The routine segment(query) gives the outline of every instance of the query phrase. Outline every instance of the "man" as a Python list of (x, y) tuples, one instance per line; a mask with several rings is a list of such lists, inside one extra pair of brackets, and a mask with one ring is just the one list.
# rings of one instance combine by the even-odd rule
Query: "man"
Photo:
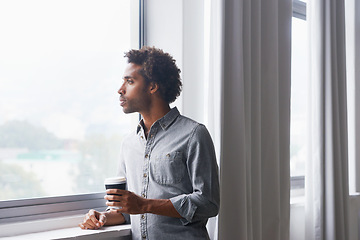
[(118, 92), (120, 96), (120, 103), (125, 113), (139, 112), (142, 117), (136, 131), (125, 138), (122, 144), (119, 169), (119, 175), (127, 178), (127, 190), (109, 189), (106, 193), (115, 195), (106, 195), (107, 205), (119, 207), (119, 209), (102, 212), (90, 210), (83, 222), (78, 225), (84, 229), (96, 229), (106, 225), (123, 224), (129, 213), (131, 218), (132, 238), (157, 240), (166, 239), (209, 239), (206, 227), (207, 219), (218, 214), (219, 206), (219, 184), (218, 169), (212, 140), (205, 126), (183, 116), (179, 114), (177, 108), (171, 109), (169, 105), (179, 96), (182, 86), (178, 69), (173, 58), (168, 54), (159, 49), (147, 47), (137, 50), (131, 50), (124, 55), (128, 58), (128, 64), (124, 72), (123, 83)]

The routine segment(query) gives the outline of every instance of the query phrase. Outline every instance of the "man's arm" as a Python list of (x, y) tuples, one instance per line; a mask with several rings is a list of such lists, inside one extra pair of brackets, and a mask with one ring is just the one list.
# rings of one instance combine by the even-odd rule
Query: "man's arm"
[[(109, 201), (106, 204), (109, 206), (113, 206), (122, 207), (119, 209), (111, 210), (111, 212), (123, 213), (132, 214), (140, 214), (149, 213), (171, 217), (182, 218), (182, 217), (177, 211), (169, 199), (147, 199), (139, 196), (132, 192), (126, 190), (114, 189), (110, 189), (106, 191), (107, 195), (106, 194), (105, 199)], [(115, 194), (117, 195), (110, 195)]]
[(220, 196), (218, 168), (214, 146), (210, 135), (205, 126), (200, 123), (193, 131), (188, 143), (188, 147), (186, 153), (186, 161), (188, 172), (193, 189), (192, 193), (183, 194), (169, 198), (175, 208), (183, 218), (181, 221), (184, 225), (197, 221), (204, 220), (217, 215), (219, 210), (220, 200)]

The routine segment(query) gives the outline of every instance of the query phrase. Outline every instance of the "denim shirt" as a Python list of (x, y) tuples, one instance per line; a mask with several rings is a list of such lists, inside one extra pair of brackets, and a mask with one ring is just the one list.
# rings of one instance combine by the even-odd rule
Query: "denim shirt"
[(219, 192), (219, 181), (218, 170), (213, 143), (205, 126), (181, 115), (177, 108), (173, 109), (153, 124), (146, 140), (141, 121), (136, 132), (127, 136), (123, 141), (118, 174), (127, 178), (127, 189), (145, 198), (154, 199), (169, 199), (182, 218), (175, 218), (146, 213), (148, 214), (131, 215), (132, 239), (168, 240), (183, 239), (209, 239), (206, 227), (207, 219), (218, 214), (220, 197)]

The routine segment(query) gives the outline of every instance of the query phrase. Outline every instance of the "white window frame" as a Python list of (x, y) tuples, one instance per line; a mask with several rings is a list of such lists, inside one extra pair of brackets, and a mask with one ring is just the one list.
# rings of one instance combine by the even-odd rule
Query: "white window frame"
[(48, 218), (54, 218), (86, 213), (90, 209), (104, 210), (104, 207), (106, 207), (104, 198), (105, 192), (101, 192), (99, 193), (85, 194), (54, 197), (37, 198), (18, 200), (0, 201), (0, 224), (5, 224), (17, 222), (30, 221)]
[(347, 69), (346, 73), (347, 77), (347, 93), (348, 127), (348, 147), (349, 181), (349, 191), (350, 195), (359, 195), (360, 191), (360, 156), (359, 152), (360, 146), (360, 105), (358, 104), (360, 100), (360, 85), (358, 80), (360, 75), (360, 69), (357, 67), (360, 63), (360, 48), (359, 46), (360, 32), (358, 24), (360, 20), (359, 11), (360, 13), (360, 5), (357, 1), (354, 0), (350, 1), (345, 1), (346, 33), (346, 64)]
[[(33, 198), (29, 199), (13, 200), (0, 201), (0, 228), (10, 224), (14, 224), (28, 222), (40, 221), (38, 225), (34, 229), (33, 224), (29, 224), (29, 229), (19, 229), (16, 234), (22, 234), (34, 232), (50, 230), (46, 224), (41, 225), (41, 221), (46, 219), (54, 219), (55, 222), (64, 217), (79, 215), (84, 215), (91, 209), (102, 211), (106, 209), (105, 201), (104, 198), (105, 192), (82, 194), (55, 197)], [(133, 16), (131, 19), (131, 29), (139, 28), (139, 31), (133, 31), (131, 37), (131, 48), (140, 48), (144, 43), (144, 0), (140, 0), (138, 1), (131, 1), (131, 11), (138, 14)], [(0, 231), (0, 237), (10, 236), (15, 234), (8, 231)], [(63, 223), (59, 223), (58, 226), (67, 227), (73, 226), (73, 224), (69, 222), (69, 226)]]

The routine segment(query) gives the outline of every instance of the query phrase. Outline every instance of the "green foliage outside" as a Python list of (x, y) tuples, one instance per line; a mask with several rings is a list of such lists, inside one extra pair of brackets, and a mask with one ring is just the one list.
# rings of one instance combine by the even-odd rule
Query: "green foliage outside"
[[(118, 134), (109, 137), (99, 134), (87, 136), (82, 142), (75, 141), (81, 157), (74, 163), (74, 167), (69, 173), (64, 173), (64, 177), (68, 176), (74, 182), (73, 189), (73, 193), (83, 193), (104, 191), (104, 187), (103, 183), (105, 178), (116, 176), (117, 162), (120, 146), (121, 138)], [(11, 121), (0, 126), (0, 148), (4, 149), (13, 148), (19, 148), (28, 149), (31, 154), (19, 154), (17, 159), (22, 159), (22, 155), (29, 155), (40, 156), (45, 152), (49, 150), (64, 150), (65, 142), (67, 141), (58, 138), (41, 127), (37, 127), (25, 121)], [(19, 165), (12, 164), (8, 162), (4, 164), (0, 155), (0, 200), (39, 197), (47, 196), (47, 195), (35, 173), (27, 171)]]
[(25, 121), (10, 121), (0, 126), (0, 148), (26, 148), (30, 150), (58, 149), (63, 147), (63, 141), (59, 139), (54, 135), (50, 133), (44, 128), (35, 126)]
[(45, 192), (41, 187), (41, 184), (34, 174), (25, 171), (19, 166), (9, 164), (5, 164), (0, 161), (0, 200), (7, 200), (14, 199), (29, 198), (41, 196), (44, 196)]
[(80, 150), (82, 154), (82, 160), (80, 161), (78, 166), (79, 172), (76, 179), (75, 192), (93, 192), (104, 191), (104, 185), (103, 183), (105, 178), (115, 176), (117, 171), (117, 160), (118, 158), (121, 140), (121, 137), (117, 135), (107, 138), (103, 136), (99, 135), (93, 135), (87, 137), (80, 145)]

